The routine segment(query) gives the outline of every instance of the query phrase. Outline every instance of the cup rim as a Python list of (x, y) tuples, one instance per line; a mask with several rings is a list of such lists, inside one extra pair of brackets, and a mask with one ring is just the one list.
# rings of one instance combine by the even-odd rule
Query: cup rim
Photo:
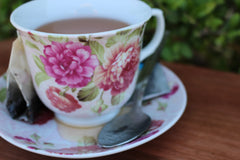
[(128, 26), (117, 29), (105, 31), (99, 32), (86, 33), (76, 34), (70, 34), (58, 33), (54, 33), (38, 31), (34, 29), (30, 29), (21, 25), (20, 25), (16, 22), (15, 22), (14, 18), (17, 14), (16, 15), (17, 10), (20, 10), (24, 5), (28, 5), (31, 3), (37, 2), (36, 1), (36, 0), (34, 1), (30, 1), (25, 3), (21, 5), (15, 9), (13, 11), (10, 16), (10, 21), (11, 23), (17, 30), (25, 32), (30, 32), (33, 34), (35, 34), (41, 36), (46, 36), (63, 37), (77, 37), (84, 36), (88, 37), (90, 35), (98, 36), (103, 35), (108, 35), (115, 34), (115, 33), (131, 29), (140, 27), (141, 26), (145, 24), (152, 16), (152, 10), (150, 6), (144, 2), (139, 0), (134, 0), (137, 1), (143, 4), (147, 7), (149, 8), (150, 12), (149, 16), (146, 19), (134, 24), (129, 24)]

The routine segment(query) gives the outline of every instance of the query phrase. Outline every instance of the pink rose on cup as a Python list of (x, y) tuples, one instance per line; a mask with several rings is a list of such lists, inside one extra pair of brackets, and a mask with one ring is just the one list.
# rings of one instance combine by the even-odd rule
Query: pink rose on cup
[(54, 78), (57, 83), (61, 85), (66, 85), (72, 88), (80, 87), (84, 87), (85, 86), (91, 81), (91, 77), (92, 77), (95, 69), (99, 64), (99, 62), (96, 55), (91, 55), (91, 49), (89, 46), (85, 46), (78, 42), (65, 42), (61, 43), (52, 41), (51, 45), (48, 45), (44, 46), (44, 55), (46, 56), (40, 56), (40, 58), (44, 65), (46, 73), (50, 76)]
[(116, 48), (112, 50), (112, 52), (107, 54), (107, 57), (105, 62), (102, 66), (98, 66), (96, 69), (93, 79), (96, 85), (97, 85), (105, 91), (110, 90), (111, 90), (111, 95), (115, 96), (116, 95), (125, 91), (129, 86), (133, 80), (136, 71), (138, 67), (140, 50), (139, 42), (135, 41), (125, 46), (121, 45)]
[(65, 112), (69, 113), (81, 108), (83, 108), (82, 107), (75, 98), (71, 95), (67, 93), (63, 93), (65, 94), (63, 95), (60, 94), (61, 90), (55, 87), (51, 86), (46, 90), (46, 94), (49, 100), (50, 100), (52, 105), (56, 108), (57, 108), (62, 111)]

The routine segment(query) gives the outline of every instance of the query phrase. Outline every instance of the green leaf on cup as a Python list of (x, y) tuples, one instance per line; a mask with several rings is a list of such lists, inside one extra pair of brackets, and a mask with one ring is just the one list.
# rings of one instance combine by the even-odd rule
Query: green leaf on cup
[(79, 36), (78, 39), (80, 42), (87, 42), (88, 40), (86, 36)]
[(104, 48), (99, 42), (95, 41), (90, 41), (90, 43), (89, 44), (92, 51), (92, 55), (93, 54), (97, 55), (98, 59), (100, 62), (100, 63), (104, 63), (104, 52), (105, 52)]
[(51, 42), (55, 41), (56, 42), (67, 42), (68, 41), (68, 37), (66, 37), (58, 36), (59, 37), (55, 36), (57, 37), (49, 35), (48, 38), (49, 41)]
[(33, 43), (27, 40), (26, 39), (25, 44), (29, 47), (35, 49), (39, 51), (41, 50), (37, 47), (38, 46)]
[(120, 31), (115, 34), (119, 35), (124, 35), (128, 34), (131, 30), (132, 29), (130, 29), (126, 30)]
[(141, 32), (142, 34), (142, 29), (144, 28), (141, 27), (136, 29), (128, 35), (128, 40), (129, 40), (134, 37), (136, 36), (140, 36)]
[(116, 43), (120, 42), (125, 45), (130, 38), (136, 35), (139, 35), (141, 33), (141, 29), (143, 28), (139, 28), (135, 30), (131, 33), (130, 34), (131, 30), (132, 29), (117, 32), (116, 35), (113, 36), (108, 38), (108, 39), (105, 45), (108, 49), (109, 48), (116, 44)]
[(97, 101), (95, 105), (91, 108), (93, 112), (100, 114), (101, 113), (108, 108), (108, 105), (104, 104), (104, 101), (101, 99)]
[(40, 42), (42, 45), (46, 45), (46, 43), (38, 36), (30, 32), (28, 32), (29, 35), (32, 40), (36, 42)]
[(103, 37), (94, 37), (94, 39), (103, 39)]
[(41, 39), (39, 39), (39, 41), (42, 45), (46, 45), (46, 43)]
[(46, 80), (50, 79), (50, 77), (44, 72), (38, 72), (35, 76), (35, 81), (38, 87), (39, 86), (40, 86), (41, 83)]
[(38, 56), (34, 55), (33, 54), (33, 58), (35, 63), (42, 72), (46, 72), (45, 71), (44, 65)]
[(112, 96), (111, 103), (113, 105), (118, 105), (124, 98), (124, 93), (121, 93), (115, 96)]
[(79, 101), (90, 101), (96, 98), (99, 94), (99, 92), (100, 92), (98, 87), (96, 86), (95, 85), (93, 82), (90, 82), (87, 86), (81, 89), (78, 93), (77, 97)]
[(74, 93), (76, 90), (76, 88), (71, 88), (71, 91)]
[(79, 43), (80, 41), (83, 45), (88, 46), (89, 46), (89, 38), (85, 36), (80, 36), (78, 37)]
[(116, 43), (121, 42), (122, 44), (126, 44), (128, 39), (126, 38), (128, 37), (127, 34), (122, 35), (118, 34), (116, 35), (115, 35), (109, 38), (108, 39), (105, 45), (108, 49), (109, 48), (116, 44)]
[(109, 38), (108, 37), (107, 43), (104, 45), (108, 48), (109, 48), (115, 44), (117, 43), (117, 36), (113, 36)]
[(2, 88), (0, 91), (0, 102), (4, 102), (5, 98), (6, 100), (6, 95), (7, 89), (6, 88)]

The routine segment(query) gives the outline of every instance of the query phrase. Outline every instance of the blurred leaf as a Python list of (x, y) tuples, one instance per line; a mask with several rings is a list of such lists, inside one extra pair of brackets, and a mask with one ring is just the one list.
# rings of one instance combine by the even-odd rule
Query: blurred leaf
[(240, 14), (238, 13), (234, 13), (231, 17), (229, 21), (229, 26), (232, 28), (239, 26), (240, 26)]
[(187, 34), (188, 30), (186, 27), (182, 26), (180, 26), (178, 30), (179, 35), (184, 36)]
[(186, 23), (195, 24), (196, 24), (196, 19), (193, 18), (195, 17), (191, 17), (193, 16), (185, 13), (184, 13), (183, 17), (182, 17), (184, 22)]
[(216, 30), (219, 26), (223, 24), (223, 20), (219, 18), (211, 16), (212, 17), (210, 17), (206, 19), (206, 24), (205, 22), (206, 27), (208, 27), (213, 30)]
[(166, 18), (168, 22), (169, 20), (169, 22), (174, 24), (178, 22), (180, 19), (179, 20), (178, 13), (176, 12), (170, 11), (166, 13)]
[(229, 31), (227, 35), (230, 40), (232, 40), (237, 37), (240, 37), (240, 29), (236, 30)]
[(187, 43), (182, 43), (181, 45), (181, 49), (180, 50), (183, 56), (184, 57), (188, 59), (192, 58), (193, 53), (192, 52), (191, 48), (190, 47)]
[(215, 39), (215, 45), (220, 46), (222, 46), (224, 44), (225, 40), (225, 36), (223, 35), (221, 35)]
[(10, 24), (10, 20), (9, 19), (10, 15), (13, 10), (14, 9), (25, 2), (30, 1), (28, 0), (16, 0), (12, 1), (6, 0), (0, 0), (0, 40), (14, 36), (16, 36), (15, 28)]
[(211, 1), (209, 2), (201, 4), (203, 5), (197, 6), (195, 7), (197, 7), (195, 12), (196, 16), (200, 18), (205, 16), (211, 13), (215, 8), (217, 4), (215, 3), (217, 2)]
[(234, 0), (234, 3), (236, 3), (236, 6), (239, 7), (240, 7), (240, 1), (238, 0)]
[(162, 51), (162, 54), (161, 55), (164, 60), (169, 61), (173, 61), (174, 59), (173, 55), (172, 57), (172, 52), (171, 51), (168, 47), (164, 47)]
[(185, 6), (187, 2), (186, 0), (169, 0), (165, 2), (168, 3), (169, 7), (174, 10), (176, 10), (177, 9)]

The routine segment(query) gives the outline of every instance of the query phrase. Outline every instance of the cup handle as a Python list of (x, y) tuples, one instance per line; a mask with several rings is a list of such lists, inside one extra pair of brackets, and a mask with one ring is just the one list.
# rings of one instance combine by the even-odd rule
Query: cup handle
[(140, 56), (140, 62), (141, 62), (146, 58), (155, 52), (156, 48), (157, 49), (163, 38), (164, 33), (165, 29), (165, 23), (163, 13), (160, 9), (154, 8), (152, 10), (152, 16), (155, 16), (157, 19), (156, 29), (153, 37), (151, 41), (143, 48), (142, 49)]

